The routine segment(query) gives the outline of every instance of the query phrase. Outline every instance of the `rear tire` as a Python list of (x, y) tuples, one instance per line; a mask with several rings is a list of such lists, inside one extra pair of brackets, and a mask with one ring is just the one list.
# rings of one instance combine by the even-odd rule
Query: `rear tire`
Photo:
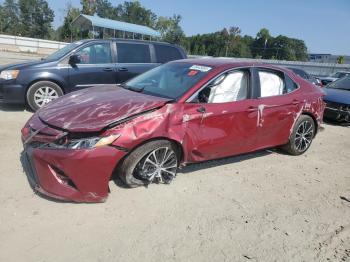
[(40, 81), (35, 83), (30, 86), (27, 92), (27, 103), (31, 110), (36, 111), (43, 106), (55, 99), (63, 95), (63, 91), (60, 86), (59, 87), (56, 83), (49, 81)]
[(293, 131), (290, 137), (288, 144), (282, 147), (283, 150), (292, 155), (300, 155), (306, 152), (310, 146), (315, 135), (316, 129), (315, 123), (314, 121), (310, 116), (306, 115), (301, 115), (296, 122), (294, 126)]
[(121, 179), (130, 188), (147, 185), (154, 182), (169, 184), (176, 175), (180, 157), (175, 144), (167, 140), (155, 140), (147, 143), (137, 148), (128, 155), (121, 164), (118, 169), (118, 174)]

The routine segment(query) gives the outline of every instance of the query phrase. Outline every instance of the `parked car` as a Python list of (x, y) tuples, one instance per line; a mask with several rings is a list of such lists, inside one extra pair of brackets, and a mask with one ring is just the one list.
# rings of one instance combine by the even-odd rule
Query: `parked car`
[(307, 73), (307, 72), (299, 68), (289, 67), (287, 68), (293, 71), (293, 72), (303, 78), (317, 86), (321, 87), (323, 86), (320, 80), (316, 77)]
[(323, 85), (326, 85), (337, 80), (346, 76), (349, 76), (350, 74), (350, 72), (346, 71), (339, 71), (335, 73), (328, 77), (320, 77), (320, 79)]
[(67, 93), (88, 87), (104, 84), (115, 84), (124, 82), (131, 78), (168, 61), (186, 58), (186, 54), (182, 48), (167, 43), (133, 40), (118, 39), (104, 40), (84, 40), (72, 43), (43, 59), (39, 61), (33, 61), (11, 64), (0, 67), (0, 101), (7, 103), (28, 104), (32, 110), (36, 110), (54, 99)]
[(24, 154), (32, 166), (29, 176), (36, 190), (52, 197), (76, 201), (91, 202), (104, 201), (108, 194), (108, 182), (113, 173), (117, 173), (127, 186), (132, 187), (153, 183), (170, 183), (175, 176), (179, 165), (219, 158), (255, 151), (260, 149), (281, 146), (292, 155), (301, 155), (309, 148), (322, 120), (324, 107), (321, 90), (288, 70), (268, 65), (253, 63), (239, 63), (226, 59), (189, 59), (171, 62), (144, 73), (119, 86), (101, 86), (75, 92), (57, 99), (35, 113), (22, 129), (22, 139), (24, 143)]
[(327, 85), (324, 89), (326, 93), (324, 100), (326, 104), (324, 115), (325, 118), (336, 121), (341, 123), (345, 123), (350, 124), (350, 75), (347, 76), (342, 78)]

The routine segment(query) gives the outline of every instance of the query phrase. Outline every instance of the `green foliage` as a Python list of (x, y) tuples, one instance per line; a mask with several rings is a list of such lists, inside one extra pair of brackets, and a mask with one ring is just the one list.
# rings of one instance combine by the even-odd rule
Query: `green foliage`
[(58, 28), (57, 27), (56, 33), (57, 39), (54, 40), (70, 42), (79, 39), (80, 33), (81, 33), (79, 29), (75, 27), (74, 28), (71, 24), (75, 18), (77, 18), (80, 14), (80, 10), (79, 8), (75, 8), (70, 4), (68, 4), (65, 11), (66, 14), (64, 20), (63, 25)]
[(96, 12), (97, 5), (95, 0), (82, 0), (80, 1), (82, 8), (81, 13), (83, 14), (90, 15), (94, 15)]
[(179, 44), (183, 43), (185, 36), (185, 35), (180, 25), (181, 20), (181, 16), (179, 15), (173, 15), (173, 17), (161, 17), (163, 16), (158, 17), (155, 27), (160, 33), (161, 35), (162, 40), (171, 43)]
[(337, 57), (337, 63), (340, 64), (344, 64), (345, 62), (345, 57), (344, 56), (341, 56)]
[(257, 34), (255, 39), (250, 36), (240, 36), (241, 30), (237, 27), (231, 27), (227, 29), (225, 27), (222, 31), (209, 34), (198, 35), (186, 38), (186, 42), (185, 46), (190, 54), (201, 55), (202, 45), (204, 45), (206, 51), (206, 55), (215, 56), (242, 57), (246, 58), (291, 60), (306, 61), (307, 59), (307, 49), (304, 41), (297, 39), (290, 38), (280, 35), (276, 37), (271, 36), (269, 32), (266, 28), (261, 29)]
[(19, 9), (17, 1), (13, 0), (5, 0), (0, 10), (0, 32), (11, 34), (16, 34), (18, 33), (19, 21)]
[(49, 39), (52, 29), (51, 24), (54, 18), (54, 14), (53, 10), (49, 8), (48, 3), (44, 0), (18, 0), (19, 12), (19, 34), (23, 36), (31, 37)]
[(157, 17), (150, 9), (147, 9), (141, 5), (139, 1), (125, 1), (124, 3), (120, 4), (116, 7), (116, 19), (126, 22), (152, 27), (154, 27), (156, 23)]

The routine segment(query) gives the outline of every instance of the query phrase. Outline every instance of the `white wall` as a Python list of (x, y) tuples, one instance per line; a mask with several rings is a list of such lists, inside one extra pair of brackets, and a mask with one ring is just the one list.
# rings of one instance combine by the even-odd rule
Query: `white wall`
[(0, 51), (23, 52), (33, 53), (38, 54), (49, 54), (63, 47), (69, 43), (67, 43), (54, 41), (31, 38), (6, 35), (0, 34)]

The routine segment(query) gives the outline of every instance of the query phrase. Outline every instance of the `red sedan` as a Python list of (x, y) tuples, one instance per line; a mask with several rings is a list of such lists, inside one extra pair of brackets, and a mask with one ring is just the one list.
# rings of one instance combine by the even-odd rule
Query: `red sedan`
[(127, 186), (132, 187), (153, 183), (169, 183), (174, 179), (179, 165), (219, 158), (255, 151), (260, 149), (281, 146), (292, 155), (300, 155), (308, 149), (319, 128), (323, 116), (324, 106), (322, 100), (323, 92), (313, 85), (295, 74), (290, 70), (263, 64), (239, 63), (226, 59), (187, 59), (165, 64), (136, 77), (122, 85), (114, 86), (95, 87), (68, 94), (52, 102), (35, 113), (22, 129), (22, 138), (24, 145), (24, 157), (29, 163), (29, 179), (36, 190), (51, 197), (80, 202), (100, 202), (105, 200), (108, 195), (108, 183), (113, 173), (117, 173)]

